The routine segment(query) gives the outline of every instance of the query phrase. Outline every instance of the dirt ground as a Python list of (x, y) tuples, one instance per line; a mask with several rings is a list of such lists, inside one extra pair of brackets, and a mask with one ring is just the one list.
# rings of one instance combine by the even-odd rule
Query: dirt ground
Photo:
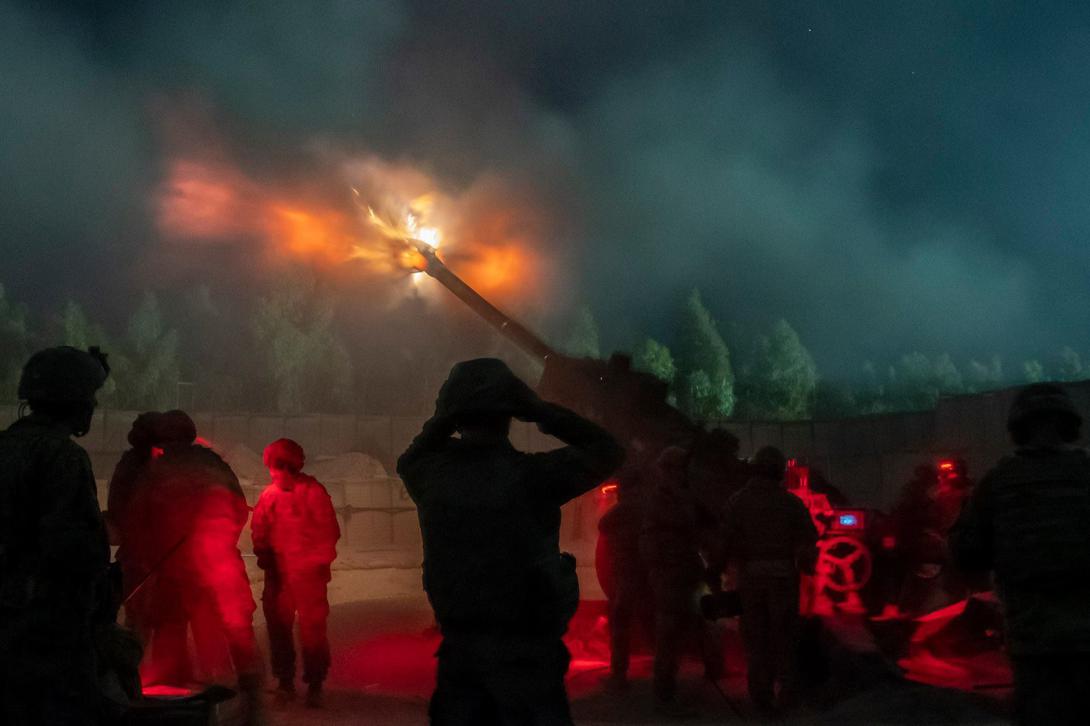
[[(324, 709), (308, 710), (298, 701), (285, 704), (269, 700), (269, 721), (272, 726), (346, 726), (351, 723), (384, 726), (426, 724), (426, 708), (434, 677), (434, 651), (438, 641), (427, 605), (422, 598), (397, 598), (340, 603), (333, 608), (330, 624), (333, 659)], [(603, 691), (600, 681), (606, 672), (604, 643), (587, 642), (577, 645), (568, 682), (576, 723), (582, 726), (684, 723), (694, 726), (755, 722), (744, 697), (744, 673), (728, 659), (728, 676), (720, 685), (722, 692), (701, 677), (701, 668), (695, 661), (686, 663), (682, 676), (682, 693), (700, 715), (682, 720), (655, 716), (649, 679), (650, 657), (638, 657), (633, 665), (634, 682), (630, 691), (620, 697)], [(911, 724), (915, 726), (946, 724), (1006, 724), (1001, 703), (992, 699), (910, 683), (885, 681), (821, 711), (811, 708), (776, 722), (790, 724), (867, 724)]]

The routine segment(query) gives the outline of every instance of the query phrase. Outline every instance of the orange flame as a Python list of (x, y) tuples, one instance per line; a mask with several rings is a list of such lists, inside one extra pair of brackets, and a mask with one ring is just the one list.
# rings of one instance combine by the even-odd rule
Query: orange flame
[(208, 244), (255, 244), (273, 260), (300, 260), (327, 266), (355, 264), (372, 273), (387, 275), (422, 269), (423, 257), (404, 239), (411, 238), (444, 250), (444, 257), (472, 285), (485, 294), (521, 294), (532, 286), (536, 265), (527, 233), (518, 226), (529, 210), (507, 207), (495, 189), (471, 189), (459, 199), (440, 193), (431, 177), (409, 166), (390, 164), (374, 158), (345, 163), (344, 173), (355, 194), (355, 211), (343, 202), (332, 204), (323, 198), (258, 182), (227, 162), (180, 157), (170, 162), (154, 202), (158, 227), (169, 241)]

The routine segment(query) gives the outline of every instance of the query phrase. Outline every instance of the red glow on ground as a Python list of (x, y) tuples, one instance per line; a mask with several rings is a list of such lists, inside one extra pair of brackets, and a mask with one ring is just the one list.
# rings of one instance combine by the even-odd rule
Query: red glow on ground
[(436, 629), (422, 632), (385, 634), (335, 649), (329, 680), (331, 685), (380, 693), (386, 695), (420, 697), (429, 697), (435, 685), (435, 654), (441, 639)]
[(160, 684), (144, 685), (142, 691), (143, 695), (147, 697), (187, 697), (195, 694), (197, 692), (188, 688)]
[[(426, 698), (430, 696), (435, 686), (436, 653), (442, 638), (436, 628), (424, 628), (413, 632), (390, 632), (334, 647), (329, 680), (330, 687), (364, 691), (388, 696)], [(572, 655), (568, 676), (573, 696), (598, 688), (598, 678), (580, 678), (600, 670), (604, 674), (608, 669), (609, 648), (607, 623), (605, 617), (606, 605), (605, 601), (582, 601), (564, 639)]]

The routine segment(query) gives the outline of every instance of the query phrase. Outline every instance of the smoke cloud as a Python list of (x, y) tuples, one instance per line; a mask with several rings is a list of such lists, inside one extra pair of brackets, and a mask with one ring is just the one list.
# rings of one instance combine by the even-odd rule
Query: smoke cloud
[[(380, 331), (383, 315), (402, 323), (416, 296), (408, 279), (325, 271), (314, 257), (268, 255), (261, 231), (229, 228), (210, 235), (165, 224), (163, 202), (184, 163), (237, 175), (236, 186), (265, 201), (290, 199), (312, 214), (340, 215), (347, 237), (355, 221), (350, 190), (366, 164), (412, 169), (458, 210), (449, 265), (481, 281), (492, 268), (507, 271), (490, 292), (557, 339), (576, 304), (588, 302), (598, 316), (606, 349), (630, 347), (645, 334), (669, 340), (680, 299), (695, 285), (719, 320), (758, 330), (780, 316), (790, 320), (830, 376), (852, 376), (863, 359), (886, 359), (911, 350), (965, 357), (1045, 355), (1066, 344), (1085, 350), (1090, 320), (1085, 169), (1090, 159), (1087, 10), (1080, 7), (1024, 10), (1018, 3), (948, 3), (898, 8), (886, 3), (764, 3), (728, 8), (722, 3), (616, 3), (383, 0), (372, 2), (23, 2), (0, 1), (0, 113), (6, 121), (0, 133), (0, 279), (11, 297), (48, 312), (72, 295), (106, 318), (122, 319), (139, 289), (208, 290), (243, 307), (270, 278), (295, 265), (319, 275), (338, 296), (369, 295), (377, 302), (369, 339), (391, 342), (398, 331)], [(227, 205), (224, 220), (239, 223), (237, 210)], [(445, 303), (424, 297), (433, 313)]]

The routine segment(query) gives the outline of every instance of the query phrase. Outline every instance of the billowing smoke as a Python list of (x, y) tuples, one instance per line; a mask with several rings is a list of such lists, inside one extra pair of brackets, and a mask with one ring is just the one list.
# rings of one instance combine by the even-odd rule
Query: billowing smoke
[[(629, 3), (431, 2), (408, 0), (240, 3), (204, 0), (173, 4), (24, 2), (0, 1), (0, 109), (6, 122), (0, 136), (0, 251), (7, 294), (47, 314), (73, 296), (107, 322), (123, 322), (136, 292), (150, 288), (225, 314), (238, 314), (284, 276), (307, 276), (337, 298), (340, 315), (361, 331), (348, 347), (362, 357), (376, 340), (398, 356), (423, 355), (432, 325), (464, 331), (476, 325), (401, 272), (387, 274), (341, 255), (372, 238), (351, 191), (355, 186), (371, 205), (398, 207), (426, 194), (440, 199), (449, 264), (556, 339), (578, 303), (589, 302), (601, 323), (605, 348), (629, 347), (646, 334), (670, 340), (677, 306), (694, 285), (720, 321), (758, 330), (780, 316), (791, 321), (828, 375), (853, 374), (865, 358), (884, 359), (912, 350), (983, 358), (995, 351), (1018, 359), (1086, 343), (1087, 219), (1082, 177), (1090, 144), (1079, 110), (1087, 101), (1085, 20), (1075, 8), (1048, 13), (973, 4), (928, 11), (871, 3), (761, 3), (742, 9), (698, 1), (681, 9)], [(458, 333), (444, 357), (457, 358), (483, 342)]]

